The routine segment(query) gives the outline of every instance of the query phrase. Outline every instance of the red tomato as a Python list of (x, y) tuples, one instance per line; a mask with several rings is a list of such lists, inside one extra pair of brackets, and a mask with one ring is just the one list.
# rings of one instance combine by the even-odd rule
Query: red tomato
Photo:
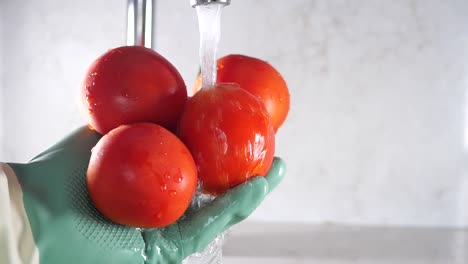
[(196, 162), (200, 178), (205, 192), (217, 195), (222, 194), (228, 189), (244, 182), (255, 175), (265, 176), (273, 162), (275, 142), (274, 132), (269, 115), (261, 101), (246, 91), (232, 84), (219, 84), (215, 87), (203, 88), (188, 101), (181, 118), (179, 126), (179, 135), (190, 150)]
[(129, 124), (141, 122), (152, 122), (163, 126), (171, 130), (175, 129), (181, 112), (187, 99), (187, 93), (184, 81), (174, 66), (162, 56), (150, 49), (138, 46), (129, 46), (112, 49), (97, 59), (89, 68), (81, 90), (81, 105), (89, 124), (102, 135), (123, 124)]
[[(242, 88), (248, 91), (262, 100), (267, 110), (271, 117), (275, 131), (277, 131), (286, 118), (289, 111), (290, 97), (288, 88), (284, 80), (278, 71), (267, 62), (259, 59), (242, 55), (229, 55), (218, 59), (217, 83), (237, 83)], [(201, 87), (201, 77), (199, 77), (194, 87), (197, 92)]]
[(87, 173), (87, 187), (92, 200), (99, 211), (113, 221), (120, 224), (145, 228), (157, 228), (166, 226), (171, 224), (181, 217), (188, 207), (197, 185), (197, 172), (195, 163), (188, 149), (175, 135), (158, 125), (146, 123), (121, 126), (111, 131), (102, 138), (93, 149)]

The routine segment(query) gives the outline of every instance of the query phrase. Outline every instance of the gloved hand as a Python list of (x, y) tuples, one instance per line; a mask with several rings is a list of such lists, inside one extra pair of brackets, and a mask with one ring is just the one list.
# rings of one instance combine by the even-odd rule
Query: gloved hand
[(229, 191), (199, 210), (190, 210), (177, 222), (165, 228), (143, 230), (112, 223), (100, 214), (93, 206), (86, 189), (86, 172), (92, 148), (100, 138), (100, 135), (85, 127), (79, 129), (68, 137), (39, 155), (26, 164), (9, 164), (16, 174), (23, 193), (23, 200), (35, 243), (39, 251), (39, 264), (94, 264), (111, 263), (115, 264), (160, 263), (179, 263), (186, 257), (206, 247), (217, 235), (250, 215), (266, 196), (281, 180), (285, 172), (285, 163), (276, 157), (269, 174), (265, 177), (257, 177)]

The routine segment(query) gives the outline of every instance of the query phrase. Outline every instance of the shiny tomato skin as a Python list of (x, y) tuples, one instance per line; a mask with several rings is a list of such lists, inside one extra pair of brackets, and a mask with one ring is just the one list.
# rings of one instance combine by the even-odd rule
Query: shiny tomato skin
[(197, 185), (197, 174), (195, 162), (186, 146), (173, 134), (159, 125), (148, 123), (140, 123), (129, 125), (123, 125), (111, 131), (102, 138), (93, 149), (87, 173), (87, 187), (93, 203), (100, 212), (114, 222), (125, 225), (144, 228), (160, 228), (171, 224), (181, 217), (188, 207)]
[(265, 176), (271, 165), (274, 157), (275, 137), (270, 117), (261, 101), (246, 91), (233, 84), (219, 84), (215, 87), (203, 88), (188, 100), (180, 121), (178, 133), (191, 152), (197, 165), (199, 176), (204, 192), (219, 196), (230, 188), (242, 183), (254, 176)]
[(138, 46), (126, 46), (110, 50), (100, 57), (89, 67), (82, 85), (80, 101), (82, 109), (90, 126), (100, 133), (104, 134), (121, 125), (142, 122), (149, 122), (158, 124), (173, 131), (175, 130), (180, 114), (187, 99), (187, 93), (185, 84), (180, 74), (170, 62), (153, 50)]
[[(283, 123), (288, 115), (290, 104), (290, 94), (286, 83), (281, 75), (272, 65), (265, 61), (256, 58), (243, 55), (234, 54), (223, 57), (218, 60), (217, 83), (237, 83), (242, 88), (248, 91), (262, 100), (272, 120), (273, 126), (276, 132)], [(194, 86), (194, 90), (197, 91), (202, 87), (201, 78), (199, 77)]]

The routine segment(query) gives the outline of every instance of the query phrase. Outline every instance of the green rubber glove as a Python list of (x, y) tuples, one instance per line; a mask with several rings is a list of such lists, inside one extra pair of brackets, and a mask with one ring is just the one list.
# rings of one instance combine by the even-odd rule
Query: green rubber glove
[(179, 263), (188, 256), (205, 248), (217, 235), (250, 215), (266, 196), (283, 178), (285, 171), (285, 163), (276, 157), (269, 174), (265, 177), (257, 177), (229, 191), (199, 210), (190, 210), (177, 222), (165, 228), (144, 230), (120, 225), (111, 222), (101, 215), (93, 206), (86, 189), (86, 171), (92, 149), (100, 138), (100, 135), (83, 126), (63, 140), (39, 155), (26, 164), (9, 164), (17, 175), (23, 194), (23, 200), (35, 243), (39, 251), (39, 263), (44, 264), (94, 264), (111, 263), (115, 264), (162, 263)]

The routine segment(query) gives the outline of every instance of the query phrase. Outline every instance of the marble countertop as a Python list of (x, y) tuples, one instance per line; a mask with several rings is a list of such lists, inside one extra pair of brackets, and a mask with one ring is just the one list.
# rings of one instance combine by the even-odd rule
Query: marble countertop
[(242, 263), (266, 263), (277, 264), (281, 263), (302, 264), (369, 264), (373, 263), (384, 264), (468, 264), (468, 229), (459, 229), (419, 227), (365, 227), (336, 225), (332, 224), (320, 225), (270, 224), (246, 222), (236, 226), (231, 230), (224, 249), (223, 263), (227, 264)]

